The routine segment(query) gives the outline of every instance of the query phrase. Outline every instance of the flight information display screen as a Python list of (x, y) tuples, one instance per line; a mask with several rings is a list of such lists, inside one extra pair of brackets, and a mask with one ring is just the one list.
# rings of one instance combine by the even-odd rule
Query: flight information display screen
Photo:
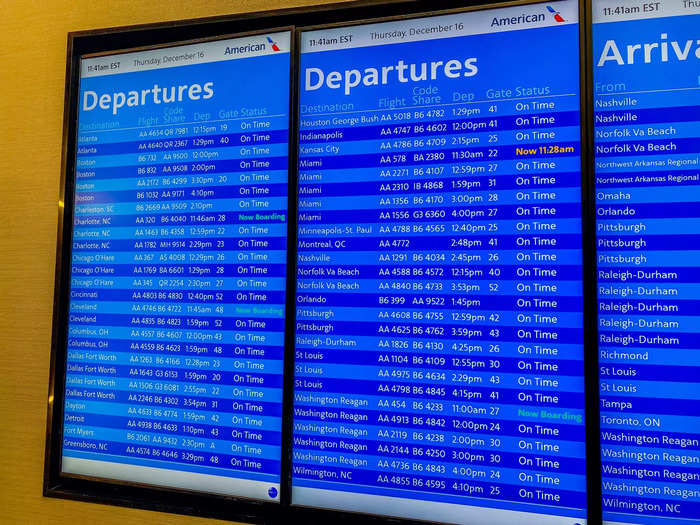
[(290, 52), (290, 31), (81, 59), (73, 225), (72, 229), (66, 378), (61, 471), (66, 474), (121, 480), (275, 501), (279, 501), (286, 254)]
[(584, 424), (579, 47), (578, 2), (565, 1), (302, 32), (300, 45), (298, 219), (292, 490), (292, 504), (455, 523), (584, 523), (586, 514)]
[(593, 1), (593, 35), (596, 179), (602, 483), (604, 518), (610, 522), (668, 525), (700, 522), (700, 249), (700, 85), (700, 1), (623, 2)]

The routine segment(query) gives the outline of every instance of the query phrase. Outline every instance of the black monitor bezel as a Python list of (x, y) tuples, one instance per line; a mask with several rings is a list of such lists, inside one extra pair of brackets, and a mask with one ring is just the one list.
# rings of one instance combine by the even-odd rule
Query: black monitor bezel
[[(68, 33), (60, 185), (59, 190), (56, 262), (43, 491), (44, 496), (252, 523), (287, 523), (299, 520), (305, 523), (326, 523), (331, 520), (343, 523), (404, 524), (427, 523), (421, 521), (340, 511), (315, 509), (291, 505), (291, 453), (296, 258), (297, 140), (298, 51), (295, 47), (300, 30), (315, 29), (458, 12), (542, 3), (542, 0), (493, 1), (489, 0), (358, 0), (333, 4), (76, 32)], [(119, 481), (61, 474), (60, 466), (65, 382), (70, 255), (73, 217), (80, 60), (85, 55), (100, 55), (271, 32), (292, 31), (290, 79), (290, 114), (287, 269), (281, 496), (277, 503)], [(601, 514), (599, 457), (598, 408), (597, 309), (596, 305), (592, 146), (592, 79), (588, 71), (590, 63), (590, 2), (579, 0), (581, 104), (581, 140), (583, 245), (584, 251), (584, 317), (586, 321), (585, 355), (586, 385), (588, 523), (599, 523)]]

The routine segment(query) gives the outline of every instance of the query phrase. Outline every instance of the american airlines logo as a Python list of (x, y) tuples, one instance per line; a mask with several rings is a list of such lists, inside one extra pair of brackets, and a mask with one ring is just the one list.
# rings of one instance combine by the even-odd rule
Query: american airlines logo
[(267, 38), (268, 43), (270, 43), (273, 50), (277, 52), (281, 50), (280, 49), (277, 44), (271, 37), (267, 36), (266, 38)]
[(268, 45), (273, 51), (278, 52), (281, 50), (277, 43), (270, 36), (266, 36), (266, 42), (260, 42), (248, 44), (240, 46), (227, 46), (224, 55), (231, 55), (251, 53), (268, 50)]
[(560, 23), (565, 22), (565, 20), (561, 15), (559, 11), (548, 5), (549, 6), (546, 6), (548, 11), (552, 14), (555, 21)]
[[(544, 12), (534, 12), (532, 13), (523, 13), (516, 16), (496, 17), (492, 18), (491, 27), (499, 27), (524, 24), (531, 24), (540, 22), (544, 22), (548, 19)], [(546, 7), (547, 11), (558, 24), (566, 21), (562, 16), (560, 12), (548, 4)]]

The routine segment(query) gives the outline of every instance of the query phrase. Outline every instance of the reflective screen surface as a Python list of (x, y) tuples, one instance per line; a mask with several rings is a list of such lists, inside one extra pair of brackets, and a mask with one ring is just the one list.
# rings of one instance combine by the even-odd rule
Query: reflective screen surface
[(604, 518), (609, 522), (663, 525), (695, 523), (700, 519), (700, 419), (698, 410), (700, 357), (700, 253), (697, 242), (700, 237), (700, 3), (691, 1), (617, 2), (593, 1), (593, 66), (595, 122), (596, 211), (600, 370), (602, 487)]
[(583, 354), (579, 35), (577, 2), (568, 1), (303, 32), (300, 43), (298, 233), (292, 489), (292, 504), (457, 523), (583, 523), (586, 515)]
[(62, 473), (135, 482), (279, 502), (287, 214), (290, 32), (284, 32), (82, 59), (81, 66), (73, 235), (71, 243), (70, 294), (62, 467)]

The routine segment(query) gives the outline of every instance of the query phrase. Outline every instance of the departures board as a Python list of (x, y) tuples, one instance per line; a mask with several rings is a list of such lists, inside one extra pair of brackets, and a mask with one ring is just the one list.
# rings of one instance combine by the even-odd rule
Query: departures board
[(71, 264), (62, 472), (279, 501), (287, 215), (290, 31), (83, 59), (81, 67)]
[(700, 387), (697, 379), (700, 200), (694, 193), (700, 177), (700, 1), (567, 0), (490, 3), (416, 0), (365, 2), (70, 34), (44, 494), (257, 523), (301, 523), (607, 524), (678, 525), (700, 521)]
[(517, 519), (523, 523), (564, 522), (552, 516), (585, 517), (585, 467), (579, 62), (577, 2), (558, 2), (556, 11), (537, 5), (303, 32), (300, 37), (298, 219), (292, 503), (467, 524)]

